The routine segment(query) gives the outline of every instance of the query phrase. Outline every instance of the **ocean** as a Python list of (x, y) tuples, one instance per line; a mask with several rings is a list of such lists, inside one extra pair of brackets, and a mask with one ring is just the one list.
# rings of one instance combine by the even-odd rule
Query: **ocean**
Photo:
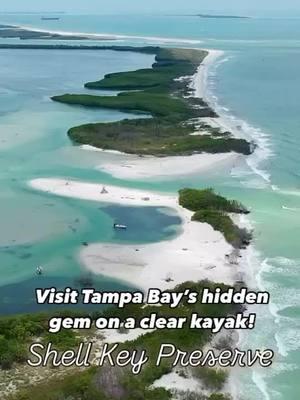
[[(227, 196), (241, 200), (252, 210), (245, 223), (254, 228), (255, 240), (245, 254), (240, 270), (246, 275), (249, 287), (270, 291), (272, 304), (257, 307), (258, 321), (255, 329), (241, 335), (239, 345), (243, 348), (272, 348), (276, 355), (274, 365), (270, 369), (236, 372), (234, 386), (237, 398), (248, 400), (298, 400), (300, 391), (299, 375), (300, 371), (300, 253), (299, 238), (300, 216), (300, 167), (298, 155), (300, 144), (298, 105), (300, 101), (300, 25), (298, 19), (249, 19), (245, 20), (199, 19), (195, 17), (63, 15), (60, 21), (41, 21), (38, 15), (2, 15), (0, 23), (13, 23), (42, 29), (75, 32), (104, 33), (123, 35), (116, 44), (156, 44), (218, 49), (224, 51), (223, 56), (208, 71), (206, 97), (229, 126), (258, 145), (258, 150), (243, 163), (239, 164), (231, 171), (212, 171), (203, 176), (192, 176), (166, 181), (120, 181), (96, 170), (99, 154), (71, 147), (66, 134), (68, 128), (80, 123), (113, 120), (134, 116), (107, 110), (88, 111), (53, 103), (48, 99), (52, 95), (67, 92), (81, 92), (83, 82), (101, 77), (105, 73), (149, 66), (153, 60), (152, 56), (106, 52), (60, 52), (0, 50), (0, 177), (1, 181), (0, 206), (1, 227), (0, 234), (0, 270), (1, 276), (0, 313), (8, 313), (35, 310), (34, 300), (30, 294), (35, 284), (34, 271), (36, 266), (42, 264), (47, 269), (48, 283), (62, 285), (86, 274), (76, 260), (82, 241), (133, 242), (151, 242), (171, 238), (178, 231), (179, 219), (158, 209), (135, 209), (115, 207), (100, 207), (95, 203), (54, 197), (37, 193), (28, 188), (26, 183), (30, 178), (54, 176), (105, 182), (166, 191), (174, 191), (183, 186), (203, 187), (212, 186)], [(111, 223), (120, 217), (137, 221), (129, 238), (113, 232)], [(100, 288), (116, 287), (123, 289), (126, 285), (105, 278), (91, 277)], [(11, 296), (12, 288), (18, 291), (19, 297)]]

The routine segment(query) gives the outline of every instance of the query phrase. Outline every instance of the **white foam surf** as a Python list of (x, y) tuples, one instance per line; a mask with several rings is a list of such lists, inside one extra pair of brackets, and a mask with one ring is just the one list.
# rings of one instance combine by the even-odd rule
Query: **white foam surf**
[[(297, 273), (299, 261), (284, 257), (268, 258), (263, 258), (261, 253), (252, 245), (243, 253), (242, 261), (239, 268), (242, 272), (249, 287), (262, 291), (267, 291), (271, 293), (271, 301), (268, 306), (264, 308), (253, 306), (247, 311), (257, 313), (257, 325), (255, 331), (247, 332), (239, 332), (239, 340), (238, 347), (246, 349), (260, 347), (263, 343), (276, 351), (277, 357), (272, 368), (268, 372), (258, 369), (251, 372), (251, 379), (256, 389), (252, 388), (255, 394), (257, 389), (264, 400), (271, 399), (274, 394), (272, 388), (267, 385), (267, 380), (275, 375), (295, 368), (288, 359), (290, 352), (298, 350), (300, 346), (300, 335), (296, 325), (292, 319), (279, 313), (287, 307), (298, 305), (298, 290), (291, 288), (288, 289), (284, 286), (268, 280), (267, 276), (274, 276), (277, 272), (283, 276), (289, 275), (291, 270)], [(254, 226), (248, 216), (242, 216), (239, 225), (252, 230)]]
[[(267, 308), (258, 308), (253, 311), (257, 313), (258, 327), (255, 332), (241, 332), (239, 339), (239, 346), (248, 348), (254, 345), (261, 346), (263, 337), (263, 342), (268, 343), (276, 349), (281, 360), (276, 360), (274, 367), (267, 374), (271, 376), (281, 370), (293, 369), (289, 358), (289, 353), (298, 349), (300, 345), (299, 331), (291, 318), (281, 315), (280, 312), (286, 308), (297, 305), (299, 297), (298, 290), (291, 288), (287, 288), (284, 284), (280, 285), (277, 281), (281, 282), (280, 276), (278, 280), (268, 279), (282, 273), (282, 278), (289, 276), (297, 271), (298, 261), (282, 257), (275, 259), (264, 258), (254, 247), (250, 245), (243, 255), (242, 264), (239, 268), (242, 272), (248, 285), (261, 291), (269, 291), (271, 295), (271, 301)], [(258, 128), (234, 116), (228, 107), (220, 104), (219, 99), (215, 93), (215, 86), (217, 70), (223, 63), (230, 61), (231, 57), (224, 56), (206, 72), (204, 83), (206, 87), (203, 91), (205, 98), (211, 106), (220, 116), (220, 123), (237, 137), (243, 137), (254, 142), (256, 146), (254, 153), (246, 159), (246, 165), (240, 165), (232, 170), (232, 176), (237, 179), (244, 186), (261, 189), (269, 188), (282, 194), (300, 196), (300, 191), (285, 191), (272, 184), (271, 175), (265, 165), (267, 160), (274, 156), (269, 134)], [(261, 395), (264, 400), (272, 400), (274, 392), (267, 384), (265, 371), (255, 370), (252, 374), (252, 382)], [(294, 212), (299, 210), (284, 205), (283, 209), (287, 212)], [(249, 220), (248, 228), (253, 226)], [(287, 361), (283, 364), (282, 359)]]
[[(233, 57), (223, 53), (223, 57), (219, 58), (218, 62), (210, 66), (203, 80), (205, 88), (203, 92), (207, 101), (218, 114), (220, 116), (219, 120), (220, 124), (227, 130), (232, 132), (235, 137), (243, 137), (248, 140), (253, 142), (256, 146), (255, 151), (251, 155), (246, 158), (246, 163), (250, 169), (238, 167), (232, 171), (232, 176), (239, 178), (242, 184), (249, 187), (263, 188), (267, 185), (271, 185), (271, 175), (262, 165), (267, 159), (271, 158), (274, 154), (272, 150), (269, 134), (241, 119), (232, 114), (230, 109), (226, 106), (220, 104), (219, 99), (215, 93), (215, 82), (218, 68), (223, 64), (231, 60)], [(258, 181), (253, 180), (249, 183), (249, 179), (245, 180), (241, 178), (248, 178), (250, 174), (254, 174), (261, 179)]]
[(278, 346), (279, 354), (283, 356), (283, 357), (287, 357), (289, 353), (293, 351), (297, 351), (300, 347), (300, 330), (295, 327), (293, 328), (284, 328), (280, 330), (280, 331), (275, 334)]
[(253, 371), (252, 374), (252, 379), (257, 388), (261, 391), (260, 392), (263, 396), (264, 400), (271, 400), (270, 395), (269, 395), (267, 386), (263, 378), (262, 374), (258, 373), (257, 371)]
[(291, 211), (297, 211), (295, 212), (300, 211), (300, 208), (295, 208), (284, 206), (282, 206), (283, 211), (284, 210)]

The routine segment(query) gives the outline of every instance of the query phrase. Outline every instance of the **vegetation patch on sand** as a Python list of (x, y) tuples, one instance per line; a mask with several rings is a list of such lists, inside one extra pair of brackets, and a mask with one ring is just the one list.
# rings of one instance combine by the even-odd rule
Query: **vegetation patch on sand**
[(27, 361), (28, 349), (29, 344), (34, 337), (42, 337), (46, 343), (50, 339), (58, 349), (63, 350), (67, 348), (76, 346), (78, 342), (74, 332), (70, 330), (66, 330), (54, 335), (50, 335), (48, 332), (48, 323), (49, 315), (45, 313), (41, 314), (32, 314), (9, 317), (4, 317), (0, 318), (0, 368), (5, 369), (9, 369), (16, 363), (21, 363)]
[(183, 189), (179, 191), (179, 204), (185, 208), (195, 212), (192, 219), (196, 221), (207, 223), (212, 226), (215, 230), (220, 231), (224, 236), (226, 240), (236, 248), (243, 248), (249, 244), (253, 235), (245, 229), (238, 227), (232, 220), (228, 213), (244, 214), (248, 214), (249, 212), (242, 204), (234, 200), (229, 200), (222, 196), (215, 193), (213, 189), (206, 189), (202, 190), (192, 189)]
[[(137, 51), (155, 54), (155, 62), (152, 67), (140, 70), (108, 74), (102, 80), (85, 83), (87, 89), (124, 91), (115, 96), (102, 96), (83, 94), (66, 94), (52, 97), (53, 101), (80, 106), (106, 108), (128, 112), (149, 114), (152, 118), (127, 119), (111, 123), (101, 123), (87, 124), (69, 129), (68, 135), (74, 143), (87, 144), (100, 148), (122, 151), (128, 153), (143, 154), (160, 156), (179, 155), (187, 155), (204, 152), (210, 153), (233, 152), (249, 155), (252, 151), (252, 145), (245, 140), (232, 137), (230, 132), (220, 132), (218, 136), (206, 129), (207, 124), (196, 125), (203, 118), (218, 118), (216, 114), (203, 100), (192, 98), (189, 87), (189, 81), (207, 55), (207, 51), (188, 49), (167, 49), (156, 47), (144, 47)], [(198, 135), (190, 135), (197, 130), (203, 132)]]

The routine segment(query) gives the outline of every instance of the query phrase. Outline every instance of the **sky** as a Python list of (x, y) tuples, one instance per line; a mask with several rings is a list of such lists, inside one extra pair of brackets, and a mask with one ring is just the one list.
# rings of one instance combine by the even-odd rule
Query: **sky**
[(52, 11), (63, 11), (71, 13), (121, 14), (140, 13), (150, 13), (154, 14), (169, 13), (188, 13), (200, 12), (221, 13), (239, 15), (265, 16), (266, 15), (279, 16), (283, 15), (290, 16), (300, 15), (300, 4), (299, 0), (284, 0), (286, 1), (275, 0), (178, 0), (76, 0), (1, 0), (0, 5), (0, 12), (19, 11), (29, 12)]

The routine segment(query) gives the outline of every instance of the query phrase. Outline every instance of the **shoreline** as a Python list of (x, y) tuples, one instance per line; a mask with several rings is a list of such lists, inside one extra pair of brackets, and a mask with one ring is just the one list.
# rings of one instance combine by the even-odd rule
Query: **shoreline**
[[(132, 245), (109, 244), (97, 243), (81, 249), (79, 255), (80, 262), (84, 265), (87, 270), (127, 283), (134, 284), (145, 291), (153, 286), (162, 290), (174, 288), (178, 284), (188, 281), (197, 281), (205, 279), (215, 282), (220, 282), (231, 285), (240, 279), (239, 265), (232, 265), (225, 260), (234, 248), (226, 242), (222, 233), (214, 231), (210, 225), (190, 220), (193, 213), (179, 206), (177, 197), (163, 194), (115, 186), (106, 185), (106, 189), (109, 193), (101, 194), (101, 184), (92, 184), (52, 178), (31, 180), (29, 184), (32, 188), (56, 195), (128, 206), (141, 206), (164, 207), (170, 208), (176, 211), (182, 220), (181, 231), (175, 238), (157, 243)], [(162, 163), (165, 162), (163, 169), (173, 171), (169, 176), (174, 177), (182, 174), (182, 170), (186, 167), (184, 175), (199, 172), (199, 167), (194, 167), (202, 160), (201, 171), (214, 168), (219, 161), (221, 166), (236, 162), (241, 155), (230, 153), (225, 156), (221, 154), (212, 155), (202, 154), (186, 157), (179, 156), (173, 159), (173, 166), (167, 156), (166, 161), (155, 157), (144, 157), (136, 160), (134, 167), (126, 168), (119, 165), (113, 167), (108, 164), (100, 169), (120, 178), (132, 179), (153, 177), (161, 176)], [(209, 52), (209, 57), (204, 64), (199, 66), (197, 72), (191, 79), (191, 87), (194, 97), (199, 97), (204, 95), (207, 82), (207, 70), (224, 52)], [(206, 122), (220, 124), (221, 129), (226, 129), (217, 118)], [(230, 387), (233, 383), (234, 377), (231, 373)], [(115, 152), (117, 158), (124, 154)], [(96, 150), (90, 146), (86, 150)], [(189, 166), (186, 166), (189, 158)], [(180, 161), (181, 165), (176, 165)]]
[[(124, 162), (120, 163), (119, 157), (109, 162), (105, 162), (96, 166), (96, 169), (107, 173), (116, 178), (131, 180), (145, 179), (149, 180), (162, 178), (167, 179), (171, 179), (177, 176), (182, 177), (210, 171), (211, 169), (222, 168), (233, 169), (245, 156), (234, 152), (228, 153), (218, 153), (214, 154), (208, 153), (199, 153), (194, 155), (184, 156), (166, 156), (164, 157), (131, 155), (117, 150), (107, 150), (88, 145), (80, 145), (81, 149), (88, 151), (106, 152), (111, 154), (124, 156)], [(217, 59), (223, 55), (224, 51), (205, 49), (198, 49), (209, 53), (204, 60), (199, 66), (195, 74), (187, 78), (191, 81), (188, 86), (193, 92), (192, 97), (205, 99), (205, 88), (207, 84), (207, 76), (208, 68), (215, 63)], [(228, 126), (224, 125), (218, 118), (201, 118), (201, 121), (206, 123), (212, 127), (217, 127), (224, 131), (228, 130)], [(197, 135), (197, 131), (191, 134), (192, 135)]]
[(10, 25), (17, 29), (21, 29), (29, 31), (36, 32), (54, 34), (65, 36), (74, 37), (81, 36), (89, 40), (99, 40), (106, 41), (104, 40), (115, 41), (121, 41), (126, 39), (141, 40), (151, 41), (151, 42), (155, 41), (163, 43), (175, 43), (196, 44), (200, 44), (203, 42), (200, 40), (196, 40), (180, 38), (170, 38), (151, 36), (141, 36), (117, 34), (100, 33), (78, 32), (66, 31), (36, 28), (26, 25)]
[(190, 87), (194, 92), (194, 97), (201, 98), (205, 101), (207, 100), (205, 94), (206, 96), (206, 90), (208, 75), (208, 68), (214, 64), (217, 60), (219, 58), (225, 54), (225, 52), (220, 50), (210, 49), (201, 49), (208, 52), (208, 54), (204, 60), (199, 66), (196, 73), (194, 75), (191, 82)]
[[(56, 195), (128, 206), (139, 206), (168, 207), (176, 211), (182, 220), (181, 233), (174, 239), (153, 244), (142, 245), (136, 252), (136, 245), (93, 244), (80, 252), (80, 260), (86, 267), (94, 272), (98, 273), (128, 282), (140, 282), (134, 267), (139, 264), (145, 267), (143, 273), (145, 277), (140, 281), (141, 288), (147, 282), (152, 282), (150, 286), (165, 287), (173, 287), (177, 284), (187, 280), (196, 280), (206, 278), (216, 282), (233, 283), (239, 279), (238, 272), (232, 274), (226, 266), (225, 256), (232, 252), (232, 246), (226, 242), (222, 234), (213, 230), (210, 225), (191, 221), (191, 217), (193, 213), (179, 206), (177, 197), (151, 192), (106, 185), (107, 194), (101, 194), (101, 184), (96, 184), (52, 178), (30, 180), (30, 184), (32, 188)], [(172, 178), (206, 171), (217, 166), (223, 167), (234, 165), (242, 156), (235, 153), (205, 154), (197, 154), (190, 156), (157, 157), (151, 156), (137, 157), (113, 150), (104, 150), (88, 145), (82, 145), (81, 148), (86, 151), (108, 152), (116, 157), (117, 163), (106, 163), (96, 168), (121, 179), (144, 179), (156, 177)], [(172, 273), (169, 266), (161, 272), (164, 276), (153, 282), (151, 278), (154, 274), (153, 269), (157, 262), (150, 261), (155, 254), (165, 255), (169, 253), (169, 257), (165, 256), (164, 265), (168, 265), (167, 260), (181, 248), (182, 258), (186, 262), (188, 242), (192, 242), (195, 248), (189, 255), (192, 266), (188, 274), (179, 274), (184, 268), (186, 264), (181, 263), (175, 279), (168, 282), (163, 280)], [(199, 66), (195, 74), (188, 78), (192, 81), (189, 86), (192, 91), (192, 97), (198, 97), (204, 95), (207, 82), (207, 70), (224, 52), (216, 50), (209, 50), (204, 63)], [(101, 260), (101, 256), (103, 252), (110, 256), (102, 259), (106, 263), (119, 266), (118, 270), (113, 272), (111, 268), (98, 269), (97, 265)], [(124, 275), (124, 269), (119, 269), (123, 262), (115, 254), (121, 252), (128, 261), (126, 265), (130, 272)], [(206, 246), (199, 250), (200, 241), (196, 237), (210, 238), (205, 241)], [(200, 268), (199, 274), (199, 263), (200, 259), (208, 269)], [(120, 156), (126, 157), (126, 164), (120, 164)], [(168, 246), (172, 249), (171, 254), (167, 251)], [(206, 254), (203, 259), (202, 253)]]
[[(271, 158), (274, 154), (270, 142), (270, 136), (260, 128), (252, 125), (246, 120), (242, 119), (237, 116), (230, 113), (230, 110), (218, 103), (218, 99), (214, 95), (209, 89), (207, 79), (208, 78), (207, 69), (215, 64), (218, 58), (226, 53), (223, 51), (216, 50), (214, 56), (213, 54), (208, 65), (205, 59), (203, 65), (207, 65), (202, 77), (202, 81), (198, 79), (203, 89), (202, 91), (198, 89), (198, 95), (203, 96), (205, 100), (219, 116), (219, 118), (213, 119), (212, 118), (206, 119), (208, 123), (215, 127), (230, 131), (235, 138), (242, 138), (251, 141), (257, 145), (254, 152), (248, 156), (244, 158), (247, 165), (253, 172), (256, 176), (260, 177), (264, 185), (271, 185), (271, 181), (269, 173), (264, 169), (260, 167), (261, 162)], [(210, 55), (213, 50), (208, 49)], [(210, 56), (208, 54), (207, 60)], [(227, 59), (223, 61), (229, 61)]]
[[(228, 126), (232, 125), (231, 128), (234, 127), (233, 130), (232, 131), (233, 135), (240, 135), (244, 134), (244, 125), (242, 125), (243, 121), (242, 122), (240, 125), (241, 125), (241, 129), (236, 126), (241, 122), (237, 120), (232, 120), (229, 118), (228, 117), (227, 121), (229, 124)], [(225, 125), (222, 123), (225, 122), (226, 124), (226, 116), (227, 112), (225, 108), (224, 110), (225, 112), (223, 113), (222, 109), (220, 115), (218, 109), (213, 106), (214, 109), (217, 110), (217, 111), (220, 116), (221, 117), (214, 120), (215, 121), (209, 120), (207, 122), (221, 123), (218, 126), (224, 127)], [(146, 173), (145, 171), (145, 173), (146, 175), (143, 175), (145, 169), (146, 170), (147, 168), (151, 169), (151, 174), (153, 174), (154, 173), (152, 169), (153, 168), (153, 164), (149, 162), (149, 165), (144, 167), (141, 164), (141, 171), (139, 175), (139, 176), (142, 180), (143, 178), (147, 179)], [(174, 176), (178, 176), (179, 173), (182, 172), (182, 168), (178, 167), (178, 171), (173, 170), (172, 166), (172, 174), (166, 175), (161, 175), (157, 174), (153, 176), (156, 177), (154, 176), (160, 177), (162, 176), (167, 179), (169, 175), (171, 180)], [(101, 151), (117, 155), (117, 154), (121, 155), (125, 154), (123, 153), (112, 150), (108, 150), (92, 149), (92, 148), (88, 150), (95, 151)], [(123, 167), (123, 171), (126, 173), (123, 175), (123, 178), (126, 179), (140, 179), (138, 178), (130, 178), (126, 177), (127, 172), (126, 169), (127, 168), (126, 165)], [(210, 66), (205, 63), (203, 64), (202, 73), (207, 73), (207, 68)], [(202, 86), (202, 90), (205, 90), (204, 92), (201, 92), (201, 89), (197, 89), (199, 90), (198, 92), (199, 96), (205, 96), (206, 90), (204, 89), (206, 88)], [(209, 166), (211, 167), (209, 168), (215, 168), (217, 160), (211, 162), (214, 164)], [(250, 159), (251, 161), (254, 157), (253, 156), (249, 156), (252, 158), (247, 158), (247, 163), (251, 164), (250, 163)], [(184, 158), (181, 158), (183, 164), (185, 164), (189, 161), (188, 160), (184, 160)], [(198, 84), (200, 84), (204, 85), (203, 81), (198, 81)], [(205, 171), (205, 167), (204, 169), (203, 166), (201, 166), (201, 171)], [(220, 162), (219, 167), (223, 166), (223, 164), (224, 163)], [(247, 274), (244, 273), (248, 271), (243, 271), (245, 277), (247, 277)], [(243, 257), (246, 258), (246, 255), (243, 251)], [(95, 247), (95, 251), (101, 251), (101, 249), (96, 249)], [(223, 121), (223, 115), (224, 113), (225, 121)], [(198, 162), (195, 156), (195, 163)], [(213, 100), (211, 104), (214, 104), (215, 100)], [(113, 175), (113, 171), (110, 173), (114, 176), (116, 176), (117, 175)], [(245, 265), (242, 265), (242, 268), (245, 268)], [(255, 153), (255, 158), (256, 156), (257, 158), (257, 153)], [(250, 251), (250, 247), (247, 251), (247, 252)], [(236, 268), (237, 267), (233, 267), (234, 271)], [(215, 62), (211, 62), (211, 64), (209, 65), (211, 65)], [(132, 167), (132, 170), (136, 168), (134, 167)], [(121, 175), (120, 175), (119, 176), (121, 179), (122, 177)], [(86, 43), (89, 44), (91, 44), (91, 42)], [(141, 161), (146, 161), (142, 159), (141, 159)], [(192, 156), (188, 157), (191, 159)], [(257, 169), (255, 172), (258, 173)], [(63, 32), (61, 32), (65, 34), (67, 33)], [(136, 170), (133, 172), (136, 173)], [(189, 172), (192, 173), (193, 173), (193, 171)], [(245, 125), (247, 124), (245, 121)], [(238, 129), (234, 129), (235, 127)], [(229, 161), (228, 159), (228, 163), (229, 165)], [(130, 169), (129, 167), (128, 172)], [(211, 50), (208, 51), (211, 52)], [(200, 70), (202, 69), (200, 68), (199, 68)], [(207, 97), (206, 100), (208, 100)], [(268, 181), (268, 179), (265, 180)], [(102, 39), (105, 40), (107, 39)], [(204, 79), (205, 81), (205, 76)], [(250, 134), (252, 133), (251, 131)], [(224, 162), (225, 164), (225, 159)], [(227, 161), (226, 164), (227, 166)], [(181, 174), (184, 175), (186, 174)], [(199, 171), (196, 172), (199, 172), (200, 170)]]
[(182, 220), (181, 232), (173, 239), (151, 244), (92, 244), (81, 250), (79, 256), (80, 260), (86, 268), (94, 273), (102, 275), (128, 283), (134, 282), (138, 287), (146, 291), (149, 287), (157, 287), (161, 289), (169, 289), (186, 281), (196, 281), (206, 279), (216, 282), (232, 284), (237, 280), (237, 274), (230, 264), (226, 263), (225, 257), (232, 252), (232, 246), (226, 242), (222, 234), (216, 231), (208, 224), (191, 221), (191, 217), (193, 213), (180, 206), (176, 196), (162, 194), (154, 192), (108, 185), (104, 185), (108, 193), (101, 194), (102, 185), (61, 179), (45, 178), (30, 181), (30, 188), (60, 196), (77, 198), (105, 203), (132, 206), (164, 207), (174, 209)]
[[(226, 53), (223, 51), (217, 51), (210, 56), (210, 49), (209, 54), (203, 64), (204, 68), (196, 74), (191, 87), (194, 91), (196, 97), (202, 97), (213, 110), (217, 113), (219, 117), (214, 119), (210, 118), (205, 119), (210, 126), (230, 131), (233, 137), (242, 137), (257, 143), (257, 147), (253, 153), (243, 159), (248, 166), (254, 173), (262, 178), (266, 182), (270, 182), (269, 177), (264, 170), (258, 168), (259, 163), (264, 159), (270, 157), (268, 138), (261, 130), (251, 126), (248, 122), (229, 114), (230, 110), (223, 107), (219, 103), (213, 92), (210, 92), (208, 85), (208, 69), (216, 65), (216, 61)], [(257, 249), (256, 251), (252, 242), (247, 248), (240, 253), (241, 257), (237, 265), (235, 266), (238, 279), (243, 281), (251, 287), (256, 287), (258, 282), (252, 264), (252, 258), (255, 257), (256, 263), (254, 264), (259, 264), (257, 254)], [(240, 385), (239, 368), (230, 371), (228, 378), (227, 385), (228, 391), (234, 400), (238, 400), (240, 395), (238, 388)], [(254, 229), (253, 225), (247, 216), (236, 215), (232, 220), (241, 228), (245, 227), (250, 230)], [(242, 345), (245, 332), (241, 330), (236, 331), (235, 345), (238, 347)], [(249, 129), (255, 136), (248, 133)], [(232, 171), (234, 173), (235, 165)]]

